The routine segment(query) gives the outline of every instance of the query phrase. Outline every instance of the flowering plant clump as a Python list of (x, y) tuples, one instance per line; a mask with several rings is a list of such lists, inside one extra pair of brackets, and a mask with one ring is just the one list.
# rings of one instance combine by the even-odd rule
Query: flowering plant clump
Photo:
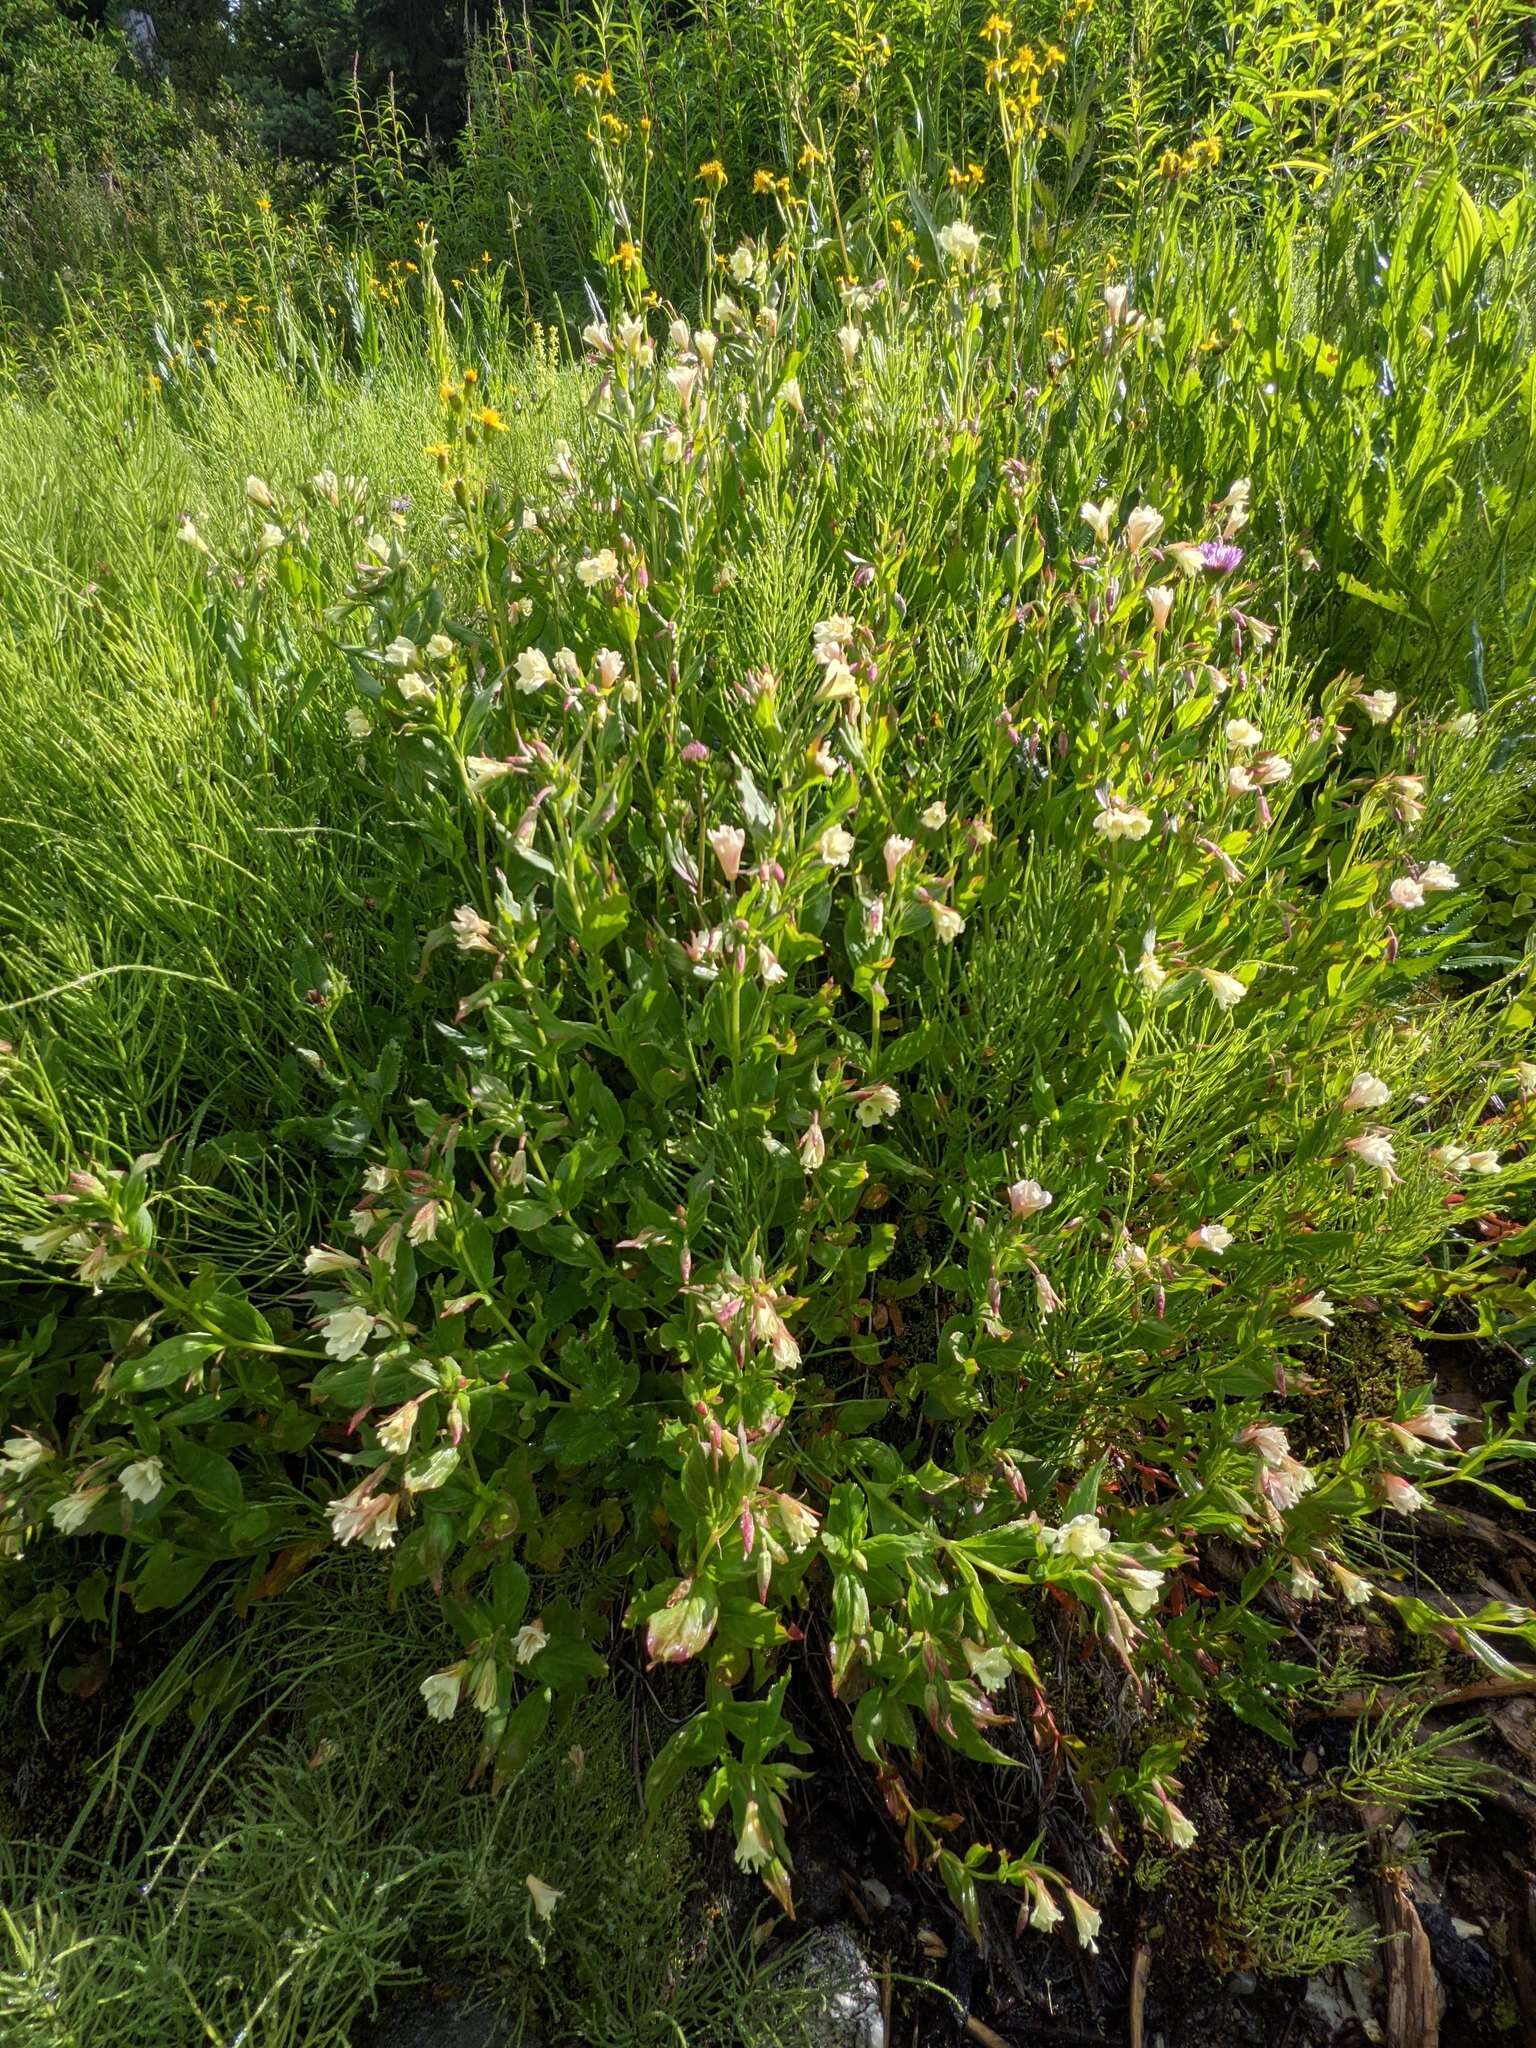
[[(1098, 1916), (1037, 1841), (985, 1848), (924, 1804), (915, 1756), (930, 1739), (1005, 1771), (1034, 1749), (1075, 1777), (1110, 1840), (1135, 1819), (1176, 1848), (1193, 1839), (1175, 1775), (1212, 1699), (1283, 1735), (1290, 1624), (1304, 1602), (1372, 1602), (1500, 1667), (1499, 1636), (1536, 1640), (1532, 1616), (1498, 1602), (1451, 1622), (1367, 1564), (1402, 1517), (1528, 1449), (1523, 1399), (1503, 1424), (1448, 1411), (1419, 1386), (1330, 1439), (1311, 1419), (1333, 1322), (1514, 1283), (1474, 1224), (1530, 1179), (1529, 1015), (1504, 992), (1457, 998), (1436, 978), (1478, 911), (1462, 873), (1488, 825), (1486, 741), (1287, 658), (1285, 609), (1248, 541), (1252, 488), (1241, 478), (1083, 477), (1064, 492), (1049, 428), (1075, 406), (1114, 408), (1127, 355), (1159, 345), (1120, 284), (1093, 296), (1094, 346), (1053, 394), (1014, 392), (1021, 277), (957, 222), (934, 236), (939, 287), (914, 300), (900, 271), (831, 285), (797, 243), (738, 247), (696, 322), (647, 309), (629, 283), (584, 337), (595, 375), (587, 427), (529, 499), (495, 481), (503, 416), (445, 375), (441, 547), (422, 553), (381, 522), (329, 617), (359, 685), (357, 744), (419, 854), (434, 1057), (362, 1071), (348, 1058), (345, 986), (317, 993), (312, 1138), (362, 1162), (350, 1201), (296, 1271), (252, 1287), (156, 1249), (173, 1159), (76, 1172), (25, 1249), (131, 1307), (89, 1365), (42, 1328), (14, 1354), (1, 1485), (8, 1528), (112, 1545), (118, 1584), (144, 1609), (179, 1601), (216, 1562), (244, 1561), (244, 1599), (272, 1595), (326, 1542), (385, 1552), (395, 1585), (435, 1587), (461, 1636), (460, 1658), (420, 1681), (424, 1717), (477, 1712), (500, 1770), (513, 1770), (609, 1659), (620, 1614), (652, 1663), (697, 1666), (702, 1703), (655, 1764), (656, 1792), (697, 1771), (707, 1819), (728, 1815), (739, 1860), (790, 1905), (798, 1694), (828, 1691), (910, 1843), (976, 1925), (981, 1884), (1013, 1892), (1021, 1924), (1093, 1938)], [(1109, 1762), (1076, 1742), (1052, 1677), (1064, 1649), (1125, 1673), (1139, 1705)], [(1200, 1561), (1214, 1537), (1248, 1566), (1229, 1580)], [(539, 1590), (580, 1555), (585, 1596)]]

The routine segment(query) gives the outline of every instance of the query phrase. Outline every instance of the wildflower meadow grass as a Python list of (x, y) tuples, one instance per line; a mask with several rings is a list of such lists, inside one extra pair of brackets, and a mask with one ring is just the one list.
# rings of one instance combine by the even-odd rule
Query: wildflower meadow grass
[[(638, 21), (568, 30), (498, 87), (503, 151), (548, 147), (549, 260), (568, 247), (561, 192), (592, 204), (583, 305), (555, 275), (532, 330), (528, 212), (514, 253), (469, 269), (449, 205), (388, 260), (249, 230), (250, 301), (136, 303), (13, 357), (0, 450), (0, 672), (14, 742), (0, 762), (0, 1093), (6, 1638), (26, 1657), (116, 1616), (233, 1610), (277, 1629), (294, 1581), (360, 1561), (422, 1625), (406, 1674), (416, 1757), (459, 1759), (465, 1726), (495, 1786), (553, 1769), (627, 1668), (685, 1668), (688, 1702), (645, 1780), (663, 1843), (684, 1795), (792, 1913), (797, 1808), (846, 1740), (907, 1848), (976, 1938), (1095, 1938), (1120, 1865), (1197, 1843), (1182, 1784), (1222, 1715), (1288, 1742), (1292, 1710), (1317, 1692), (1316, 1631), (1364, 1612), (1416, 1656), (1524, 1674), (1536, 1615), (1502, 1596), (1448, 1609), (1413, 1576), (1412, 1545), (1448, 1489), (1518, 1510), (1531, 1437), (1523, 1375), (1478, 1414), (1443, 1398), (1422, 1358), (1329, 1424), (1341, 1327), (1483, 1334), (1517, 1358), (1535, 1326), (1527, 1268), (1535, 1081), (1529, 908), (1535, 258), (1524, 86), (1470, 11), (1390, 9), (1368, 42), (1330, 23), (1327, 100), (1221, 100), (1211, 78), (1289, 78), (1269, 12), (1148, 66), (1081, 5), (1038, 25), (959, 10), (799, 39), (775, 78), (773, 11), (753, 12), (728, 58), (705, 19), (661, 46), (644, 113)], [(664, 97), (702, 53), (717, 65), (719, 124), (675, 138)], [(946, 1747), (1016, 1832), (982, 1831), (929, 1791)], [(537, 1948), (577, 1885), (541, 1870), (521, 1906)], [(459, 175), (492, 151), (487, 112)]]

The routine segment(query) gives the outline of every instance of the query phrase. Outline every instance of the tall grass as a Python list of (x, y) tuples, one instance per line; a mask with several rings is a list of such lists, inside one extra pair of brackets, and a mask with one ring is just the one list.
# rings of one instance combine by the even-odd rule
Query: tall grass
[[(514, 2039), (580, 2042), (608, 2048), (808, 2048), (815, 1997), (765, 1972), (710, 1903), (683, 1804), (675, 1803), (641, 1839), (635, 1828), (632, 1719), (612, 1698), (592, 1701), (507, 1797), (475, 1781), (473, 1746), (450, 1729), (425, 1742), (413, 1707), (415, 1681), (445, 1649), (441, 1627), (421, 1601), (388, 1611), (377, 1583), (335, 1563), (304, 1581), (279, 1610), (256, 1609), (244, 1627), (194, 1630), (145, 1692), (122, 1735), (95, 1766), (76, 1826), (39, 1836), (23, 1816), (9, 1815), (0, 1854), (0, 2020), (8, 2048), (73, 2048), (109, 2038), (120, 2048), (188, 2048), (211, 2041), (251, 2048), (347, 2048), (379, 2003), (419, 1983), (501, 2011)], [(560, 1894), (548, 1923), (533, 1908), (530, 1875)], [(30, 1705), (13, 1681), (7, 1705), (25, 1721)]]
[[(843, 223), (856, 223), (974, 166), (993, 187), (1006, 174), (976, 56), (991, 9), (983, 0), (761, 0), (743, 6), (701, 0), (677, 10), (646, 0), (606, 0), (548, 18), (500, 17), (471, 53), (468, 121), (454, 160), (421, 160), (409, 151), (391, 106), (355, 107), (354, 211), (376, 234), (393, 232), (403, 213), (428, 212), (443, 223), (452, 259), (467, 263), (482, 245), (511, 256), (535, 298), (579, 299), (595, 229), (603, 229), (614, 174), (626, 183), (630, 215), (656, 271), (678, 292), (702, 273), (693, 178), (700, 161), (721, 160), (731, 181), (718, 206), (724, 235), (756, 230), (766, 216), (755, 174), (794, 175), (809, 149), (830, 162)], [(1027, 0), (1001, 11), (1036, 47), (1061, 46), (1070, 60), (1064, 86), (1050, 101), (1041, 203), (1069, 206), (1075, 230), (1094, 220), (1124, 231), (1196, 137), (1219, 145), (1222, 168), (1202, 184), (1245, 207), (1268, 185), (1311, 194), (1356, 174), (1391, 183), (1455, 150), (1467, 179), (1497, 187), (1531, 157), (1530, 99), (1521, 81), (1520, 0), (1448, 9), (1435, 0), (1378, 0), (1367, 6), (1284, 0), (1233, 9), (1195, 0)]]
[[(346, 479), (364, 479), (367, 514), (406, 536), (434, 531), (442, 490), (427, 447), (438, 425), (415, 317), (408, 336), (389, 309), (368, 373), (284, 374), (261, 341), (233, 334), (212, 367), (197, 362), (157, 390), (150, 352), (67, 347), (7, 400), (0, 454), (0, 690), (10, 736), (0, 764), (0, 865), (8, 878), (0, 914), (0, 1033), (23, 1053), (0, 1097), (9, 1168), (0, 1202), (10, 1220), (25, 1177), (56, 1174), (66, 1160), (180, 1136), (207, 1188), (209, 1230), (235, 1258), (306, 1229), (306, 1171), (262, 1133), (314, 1106), (313, 1077), (300, 1056), (346, 989), (348, 1034), (362, 1058), (409, 1031), (392, 1000), (414, 953), (413, 850), (360, 773), (341, 710), (347, 685), (323, 612), (325, 585), (296, 589), (265, 564), (233, 594), (207, 587), (200, 544), (219, 554), (236, 526), (228, 484), (252, 474), (303, 500), (319, 576), (343, 580), (370, 530)], [(488, 384), (518, 378), (503, 464), (509, 480), (532, 480), (577, 395), (576, 381), (529, 358), (526, 367), (502, 358)], [(333, 466), (342, 484), (337, 507), (306, 481)]]
[[(1381, 1518), (1530, 1453), (1525, 1397), (1484, 1435), (1407, 1382), (1306, 1465), (1295, 1456), (1319, 1334), (1346, 1302), (1410, 1319), (1444, 1292), (1524, 1313), (1500, 1234), (1531, 1175), (1528, 969), (1472, 879), (1517, 835), (1536, 626), (1536, 208), (1503, 26), (1404, 3), (1361, 15), (1296, 4), (1226, 21), (1151, 1), (989, 26), (960, 10), (698, 12), (666, 36), (641, 5), (485, 52), (469, 155), (450, 176), (365, 133), (381, 253), (286, 234), (261, 208), (218, 241), (219, 284), (162, 278), (15, 356), (0, 484), (1, 682), (21, 745), (1, 770), (4, 1236), (34, 1224), (1, 1369), (10, 1529), (47, 1534), (53, 1579), (4, 1626), (33, 1637), (73, 1612), (70, 1558), (110, 1559), (120, 1595), (153, 1612), (237, 1561), (249, 1588), (323, 1539), (394, 1550), (394, 1589), (441, 1588), (462, 1654), (424, 1683), (431, 1712), (476, 1709), (499, 1768), (525, 1765), (601, 1669), (622, 1592), (654, 1662), (700, 1660), (704, 1696), (652, 1783), (708, 1767), (703, 1806), (785, 1900), (804, 1637), (824, 1633), (855, 1743), (973, 1931), (989, 1887), (1047, 1924), (1103, 1873), (956, 1837), (899, 1773), (934, 1733), (981, 1765), (1036, 1766), (1070, 1657), (1120, 1663), (1147, 1690), (1076, 1780), (1097, 1822), (1191, 1840), (1173, 1772), (1222, 1700), (1272, 1732), (1305, 1671), (1281, 1658), (1292, 1602), (1382, 1598), (1409, 1629), (1444, 1629), (1439, 1613), (1358, 1571)], [(1459, 1644), (1499, 1668), (1491, 1636), (1536, 1640), (1536, 1616), (1491, 1601)], [(1241, 1590), (1186, 1578), (1213, 1532), (1254, 1554)], [(343, 1772), (323, 1829), (370, 1856), (365, 1797)], [(534, 1614), (535, 1577), (572, 1555), (579, 1586)], [(257, 1795), (303, 1840), (309, 1808), (272, 1778)], [(560, 354), (534, 314), (592, 312)], [(231, 1848), (229, 1888), (284, 1886)], [(1048, 1833), (1057, 1773), (1035, 1778)]]

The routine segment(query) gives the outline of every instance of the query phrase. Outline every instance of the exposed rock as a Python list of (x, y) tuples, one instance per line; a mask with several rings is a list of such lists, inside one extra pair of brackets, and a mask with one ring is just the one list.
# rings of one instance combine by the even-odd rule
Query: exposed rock
[(359, 2029), (355, 2048), (511, 2048), (513, 2033), (511, 2022), (498, 2007), (427, 1989), (411, 1990), (384, 2001), (376, 2019)]
[(846, 1926), (834, 1926), (818, 1931), (800, 1952), (795, 1973), (819, 1996), (819, 2010), (815, 2013), (813, 2036), (818, 2048), (887, 2048), (879, 1982), (862, 1948)]
[(1475, 1923), (1455, 1919), (1443, 1906), (1420, 1900), (1417, 1907), (1424, 1931), (1428, 1938), (1435, 1967), (1446, 1983), (1483, 2002), (1495, 1997), (1498, 1986), (1498, 1964), (1481, 1937), (1482, 1929)]

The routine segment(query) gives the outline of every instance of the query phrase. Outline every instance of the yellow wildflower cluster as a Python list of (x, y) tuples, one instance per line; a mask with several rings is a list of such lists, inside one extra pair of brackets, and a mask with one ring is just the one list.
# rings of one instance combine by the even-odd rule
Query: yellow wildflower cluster
[(1158, 175), (1170, 184), (1183, 181), (1203, 168), (1215, 166), (1220, 160), (1222, 152), (1219, 138), (1212, 136), (1198, 139), (1184, 153), (1171, 148), (1163, 152), (1157, 167)]
[(446, 438), (429, 443), (424, 451), (433, 458), (446, 483), (456, 463), (456, 450), (509, 432), (507, 422), (497, 408), (484, 402), (479, 389), (479, 372), (471, 366), (462, 369), (457, 379), (445, 376), (439, 383), (438, 397), (446, 415)]
[(632, 273), (640, 264), (640, 252), (638, 246), (631, 240), (625, 239), (618, 244), (613, 254), (608, 260), (610, 265), (616, 267), (625, 275)]
[(729, 182), (725, 167), (719, 159), (711, 159), (700, 164), (696, 176), (697, 182), (702, 183), (709, 191), (717, 192)]
[(984, 171), (981, 165), (973, 161), (968, 161), (964, 166), (950, 165), (947, 172), (947, 182), (950, 187), (956, 189), (971, 189), (980, 188), (984, 182)]
[(578, 93), (597, 99), (614, 97), (616, 89), (611, 71), (605, 68), (602, 72), (595, 74), (580, 70), (576, 71), (573, 78), (573, 89)]
[(629, 124), (610, 111), (604, 111), (599, 118), (599, 127), (612, 139), (619, 142), (626, 140), (631, 132)]
[(248, 324), (256, 325), (271, 310), (267, 302), (255, 300), (252, 294), (236, 293), (233, 302), (226, 298), (206, 298), (201, 302), (209, 317), (204, 324), (199, 340), (203, 342), (208, 339), (212, 329), (224, 322), (233, 305), (234, 311), (226, 324), (235, 327), (242, 327)]
[(994, 12), (983, 25), (980, 38), (992, 49), (985, 68), (986, 87), (996, 92), (1007, 123), (1019, 132), (1030, 133), (1035, 125), (1044, 82), (1068, 60), (1065, 51), (1052, 42), (1038, 48), (1025, 41), (1014, 43), (1014, 24), (1007, 18)]

